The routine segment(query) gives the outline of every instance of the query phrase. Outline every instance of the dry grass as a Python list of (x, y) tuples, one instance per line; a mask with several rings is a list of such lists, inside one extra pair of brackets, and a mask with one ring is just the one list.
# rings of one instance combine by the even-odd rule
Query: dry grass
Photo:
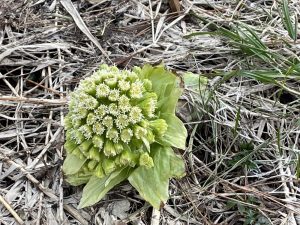
[[(248, 69), (274, 69), (282, 72), (286, 62), (276, 59), (274, 64), (269, 64), (254, 55), (245, 55), (240, 48), (223, 37), (205, 34), (188, 39), (186, 35), (196, 32), (212, 32), (212, 24), (230, 29), (237, 22), (250, 26), (272, 53), (279, 53), (285, 59), (292, 57), (297, 61), (300, 50), (298, 40), (294, 41), (289, 37), (280, 17), (280, 6), (278, 1), (264, 0), (251, 1), (181, 0), (181, 12), (172, 11), (167, 1), (159, 0), (102, 1), (98, 4), (91, 4), (85, 1), (55, 0), (3, 0), (0, 5), (0, 224), (45, 224), (49, 225), (64, 224), (157, 224), (160, 215), (160, 224), (282, 224), (300, 225), (300, 184), (296, 176), (297, 162), (300, 149), (299, 95), (300, 89), (299, 75), (287, 77), (279, 82), (261, 83), (254, 79), (224, 72)], [(189, 131), (188, 147), (182, 155), (186, 158), (187, 177), (170, 182), (170, 199), (160, 212), (153, 211), (126, 182), (111, 191), (103, 201), (93, 207), (77, 210), (82, 188), (74, 188), (65, 183), (61, 167), (64, 158), (62, 121), (67, 110), (68, 94), (82, 78), (89, 75), (103, 62), (125, 68), (146, 63), (157, 64), (161, 62), (179, 74), (189, 70), (209, 78), (209, 84), (200, 94), (186, 87), (178, 112), (179, 116), (184, 120)], [(300, 4), (298, 0), (291, 0), (289, 6), (292, 14), (299, 14)]]

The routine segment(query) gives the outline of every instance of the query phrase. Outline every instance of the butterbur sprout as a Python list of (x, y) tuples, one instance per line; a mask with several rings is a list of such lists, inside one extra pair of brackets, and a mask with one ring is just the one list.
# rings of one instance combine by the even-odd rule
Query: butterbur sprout
[[(146, 185), (153, 185), (151, 179), (156, 180), (155, 176), (163, 176), (162, 180), (174, 177), (180, 177), (184, 172), (183, 160), (172, 151), (171, 146), (183, 149), (185, 147), (186, 131), (182, 123), (175, 115), (175, 107), (181, 92), (177, 85), (176, 76), (161, 67), (144, 66), (143, 68), (135, 67), (133, 71), (121, 70), (114, 66), (103, 65), (93, 75), (81, 81), (75, 91), (70, 95), (69, 112), (65, 119), (66, 138), (65, 147), (67, 155), (63, 168), (69, 182), (75, 185), (87, 183), (84, 189), (80, 207), (85, 207), (93, 204), (100, 200), (103, 195), (117, 184), (126, 179), (139, 191), (141, 195), (155, 207), (158, 208), (160, 203), (168, 200), (160, 196), (167, 196), (167, 194), (159, 193), (157, 198), (151, 194), (146, 192), (139, 183), (144, 176)], [(95, 185), (99, 185), (98, 194), (93, 192)], [(167, 168), (169, 171), (156, 171), (160, 168)], [(166, 166), (160, 166), (162, 162)]]

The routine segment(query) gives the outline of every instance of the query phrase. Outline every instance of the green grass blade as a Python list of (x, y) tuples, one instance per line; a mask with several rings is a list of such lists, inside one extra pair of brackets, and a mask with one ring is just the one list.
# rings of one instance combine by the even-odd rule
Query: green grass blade
[(283, 24), (287, 30), (290, 37), (295, 41), (296, 41), (297, 37), (297, 20), (295, 20), (295, 25), (294, 27), (291, 20), (291, 16), (289, 10), (288, 4), (288, 0), (283, 0), (282, 3), (282, 20)]
[(254, 30), (253, 30), (248, 26), (246, 24), (241, 26), (248, 32), (243, 32), (242, 29), (240, 31), (246, 36), (248, 41), (258, 48), (266, 50), (267, 49), (269, 48), (260, 40), (260, 39)]
[(195, 36), (204, 35), (218, 35), (218, 33), (216, 32), (194, 32), (189, 34), (182, 37), (186, 38), (190, 38)]

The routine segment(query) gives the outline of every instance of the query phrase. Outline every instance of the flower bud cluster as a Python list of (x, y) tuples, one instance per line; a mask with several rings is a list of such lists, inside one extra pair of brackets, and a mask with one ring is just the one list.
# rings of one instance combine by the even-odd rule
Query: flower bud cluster
[(85, 163), (80, 171), (84, 173), (88, 172), (93, 173), (100, 178), (111, 173), (120, 167), (127, 166), (133, 167), (138, 166), (144, 166), (148, 168), (153, 167), (153, 162), (150, 151), (148, 146), (156, 141), (156, 137), (162, 137), (165, 133), (167, 129), (167, 124), (165, 120), (159, 118), (156, 111), (158, 97), (152, 89), (152, 82), (147, 79), (142, 79), (139, 74), (139, 67), (133, 71), (121, 70), (113, 66), (102, 65), (93, 75), (81, 81), (77, 89), (72, 93), (69, 108), (70, 110), (65, 119), (66, 139), (65, 148), (68, 154), (73, 154), (82, 159), (86, 159)]

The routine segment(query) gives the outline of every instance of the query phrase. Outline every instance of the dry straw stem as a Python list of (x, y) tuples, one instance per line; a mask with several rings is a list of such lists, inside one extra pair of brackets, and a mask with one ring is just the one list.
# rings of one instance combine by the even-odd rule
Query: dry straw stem
[[(47, 196), (52, 200), (58, 203), (59, 199), (52, 190), (50, 190), (42, 185), (35, 177), (30, 174), (29, 173), (24, 167), (13, 161), (8, 158), (7, 156), (0, 154), (0, 159), (19, 169), (27, 178), (29, 180), (35, 185)], [(66, 210), (72, 215), (79, 221), (82, 223), (80, 224), (88, 225), (88, 223), (78, 212), (78, 211), (71, 206), (67, 205), (64, 205), (64, 209)], [(15, 212), (11, 211), (12, 209), (7, 207), (9, 207), (9, 204), (4, 202), (5, 201), (3, 198), (3, 203), (6, 207), (6, 208), (10, 210), (10, 211), (16, 219), (20, 222), (21, 222), (20, 218), (18, 216)]]
[(67, 104), (67, 101), (62, 99), (48, 99), (30, 98), (23, 97), (5, 96), (0, 96), (0, 101), (5, 101), (18, 104), (19, 103), (26, 103), (39, 104), (49, 106), (62, 106)]
[(0, 197), (0, 202), (13, 216), (16, 220), (18, 224), (22, 225), (25, 224), (24, 222), (15, 211), (5, 199), (1, 196)]
[[(126, 223), (138, 219), (146, 224), (151, 224), (151, 207), (143, 207), (144, 203), (128, 185), (122, 185), (109, 193), (106, 199), (93, 207), (83, 210), (76, 210), (80, 196), (80, 188), (74, 188), (65, 183), (61, 168), (64, 153), (62, 149), (63, 139), (62, 123), (67, 110), (67, 97), (82, 78), (88, 76), (102, 63), (117, 62), (118, 66), (129, 68), (147, 63), (157, 64), (161, 62), (181, 76), (186, 70), (209, 77), (208, 87), (200, 92), (186, 88), (177, 114), (185, 120), (190, 136), (187, 150), (181, 153), (186, 160), (187, 176), (180, 180), (172, 180), (170, 184), (170, 199), (160, 212), (160, 224), (243, 224), (252, 219), (252, 224), (259, 222), (267, 224), (300, 224), (299, 206), (300, 190), (299, 181), (295, 175), (300, 150), (299, 129), (300, 88), (299, 79), (287, 77), (276, 82), (266, 84), (248, 77), (227, 76), (225, 72), (260, 69), (280, 71), (292, 57), (299, 60), (299, 39), (295, 41), (289, 36), (293, 31), (294, 17), (299, 15), (300, 2), (296, 0), (288, 1), (288, 7), (284, 9), (284, 15), (291, 14), (291, 21), (285, 20), (290, 30), (286, 29), (281, 16), (282, 8), (281, 1), (246, 1), (180, 0), (180, 13), (172, 12), (168, 1), (157, 0), (103, 1), (98, 4), (91, 4), (86, 1), (73, 0), (70, 8), (63, 6), (66, 2), (70, 5), (70, 1), (44, 0), (23, 1), (5, 0), (0, 3), (0, 59), (0, 178), (0, 194), (26, 224), (90, 224), (105, 223), (105, 217), (119, 218), (110, 210), (116, 200), (127, 198), (131, 207)], [(245, 54), (238, 45), (233, 45), (229, 38), (208, 34), (214, 31), (213, 23), (232, 31), (233, 25), (242, 24), (254, 30), (263, 44), (267, 46), (270, 52), (280, 54), (283, 59), (271, 64), (261, 60), (257, 55)], [(18, 220), (1, 204), (0, 209), (0, 223), (11, 224)], [(195, 32), (207, 32), (189, 39), (184, 37)], [(256, 151), (242, 147), (246, 143), (251, 143)], [(259, 148), (264, 143), (269, 143)]]

